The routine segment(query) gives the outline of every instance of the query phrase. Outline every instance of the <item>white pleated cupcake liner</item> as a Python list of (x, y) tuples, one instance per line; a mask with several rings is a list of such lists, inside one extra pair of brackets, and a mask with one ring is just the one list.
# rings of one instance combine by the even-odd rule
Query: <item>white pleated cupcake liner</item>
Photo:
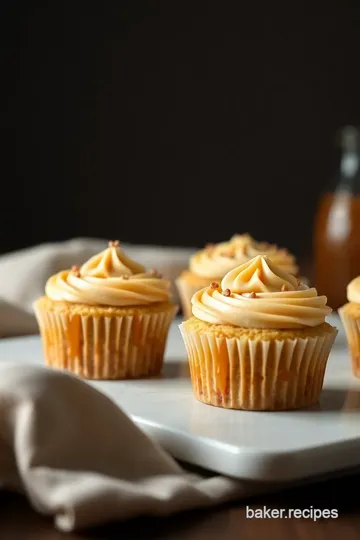
[(327, 360), (337, 333), (335, 327), (331, 333), (322, 334), (318, 337), (292, 338), (281, 340), (252, 340), (245, 337), (237, 338), (217, 337), (211, 334), (188, 332), (182, 323), (180, 328), (188, 355), (193, 388), (196, 398), (207, 404), (227, 408), (250, 410), (286, 410), (302, 408), (315, 404), (318, 400), (322, 389)]
[(136, 378), (156, 375), (160, 373), (163, 363), (163, 358), (169, 327), (177, 311), (177, 307), (161, 312), (153, 312), (131, 315), (114, 316), (110, 317), (73, 314), (69, 311), (65, 312), (43, 309), (35, 304), (34, 308), (42, 337), (45, 360), (48, 366), (67, 370), (88, 379), (119, 379)]

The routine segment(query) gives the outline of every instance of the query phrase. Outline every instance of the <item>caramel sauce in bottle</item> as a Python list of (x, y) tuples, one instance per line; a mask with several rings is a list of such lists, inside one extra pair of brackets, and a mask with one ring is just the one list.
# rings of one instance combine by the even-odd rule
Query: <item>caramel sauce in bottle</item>
[(347, 285), (352, 279), (360, 274), (360, 132), (353, 127), (349, 126), (342, 130), (341, 137), (342, 154), (340, 170), (340, 176), (334, 191), (323, 194), (320, 200), (314, 226), (314, 242), (315, 286), (320, 294), (328, 296), (328, 305), (336, 310), (347, 301), (346, 292)]

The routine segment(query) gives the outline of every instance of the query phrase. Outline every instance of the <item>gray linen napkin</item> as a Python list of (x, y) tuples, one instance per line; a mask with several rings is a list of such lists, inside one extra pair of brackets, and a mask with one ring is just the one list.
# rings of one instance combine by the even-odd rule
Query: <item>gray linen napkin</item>
[(23, 492), (36, 510), (43, 514), (54, 516), (56, 527), (64, 532), (143, 515), (167, 515), (184, 510), (209, 506), (265, 490), (263, 485), (243, 482), (216, 475), (204, 478), (184, 471), (160, 446), (141, 431), (110, 399), (76, 376), (49, 368), (0, 361), (0, 487)]

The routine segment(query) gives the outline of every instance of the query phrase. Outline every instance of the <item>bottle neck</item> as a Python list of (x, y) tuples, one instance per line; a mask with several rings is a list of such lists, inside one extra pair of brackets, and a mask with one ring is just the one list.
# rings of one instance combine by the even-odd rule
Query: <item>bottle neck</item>
[(349, 151), (344, 153), (342, 157), (340, 167), (340, 171), (342, 178), (351, 180), (359, 174), (360, 166), (360, 157), (358, 153), (354, 151)]
[(360, 146), (359, 131), (352, 128), (347, 128), (343, 130), (342, 149), (342, 153), (340, 163), (340, 181), (338, 187), (341, 191), (345, 190), (355, 195), (360, 195)]

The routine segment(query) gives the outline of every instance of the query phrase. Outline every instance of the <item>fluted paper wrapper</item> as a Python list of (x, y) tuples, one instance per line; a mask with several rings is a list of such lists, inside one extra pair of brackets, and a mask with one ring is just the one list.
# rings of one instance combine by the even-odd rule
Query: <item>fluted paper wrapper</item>
[(344, 327), (350, 351), (351, 358), (352, 372), (355, 377), (360, 378), (360, 319), (355, 318), (348, 314), (341, 308), (338, 311), (339, 315)]
[(46, 364), (51, 367), (68, 370), (82, 377), (90, 379), (120, 379), (137, 378), (158, 375), (161, 371), (169, 326), (176, 313), (176, 307), (163, 312), (158, 312), (130, 315), (107, 317), (97, 317), (85, 315), (58, 312), (42, 309), (35, 305), (34, 307), (41, 334)]
[(249, 410), (287, 410), (307, 407), (317, 403), (321, 392), (328, 357), (337, 332), (323, 334), (318, 337), (263, 341), (244, 338), (234, 338), (216, 337), (210, 334), (191, 332), (187, 332), (183, 325), (179, 325), (188, 354), (192, 384), (195, 397), (202, 402), (219, 407)]

